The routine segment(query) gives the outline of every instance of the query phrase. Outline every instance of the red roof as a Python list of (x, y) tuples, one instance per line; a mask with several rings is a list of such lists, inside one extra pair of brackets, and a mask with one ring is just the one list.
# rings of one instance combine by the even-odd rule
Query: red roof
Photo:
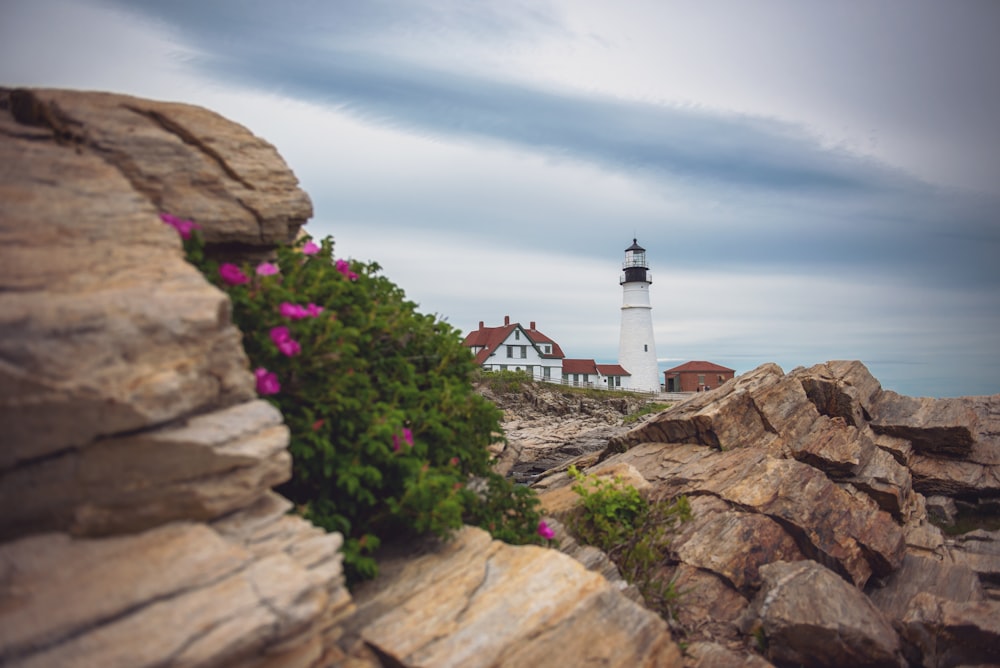
[(630, 376), (631, 374), (624, 368), (617, 364), (597, 364), (597, 369), (603, 376)]
[[(470, 348), (475, 347), (482, 348), (476, 355), (475, 359), (477, 364), (483, 364), (491, 354), (495, 353), (508, 337), (518, 328), (525, 332), (526, 337), (536, 348), (541, 358), (563, 358), (564, 354), (558, 344), (548, 337), (537, 330), (524, 328), (518, 323), (512, 323), (507, 325), (496, 327), (482, 327), (469, 333), (463, 341), (463, 345)], [(552, 346), (551, 353), (545, 353), (540, 344), (548, 344)]]
[(706, 372), (715, 373), (728, 372), (735, 373), (735, 371), (726, 367), (706, 361), (690, 361), (683, 364), (667, 370), (663, 373), (700, 372)]
[(595, 360), (591, 359), (564, 359), (562, 363), (562, 370), (564, 374), (597, 374), (597, 366)]

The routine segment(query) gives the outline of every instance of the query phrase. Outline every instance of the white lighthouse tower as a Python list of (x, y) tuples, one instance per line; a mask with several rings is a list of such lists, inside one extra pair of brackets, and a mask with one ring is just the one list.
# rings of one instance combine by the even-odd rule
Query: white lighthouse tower
[(619, 353), (619, 364), (631, 374), (629, 385), (631, 389), (654, 391), (660, 390), (660, 377), (654, 340), (649, 289), (652, 282), (651, 274), (648, 268), (644, 249), (633, 238), (633, 244), (626, 250), (620, 282), (623, 288)]

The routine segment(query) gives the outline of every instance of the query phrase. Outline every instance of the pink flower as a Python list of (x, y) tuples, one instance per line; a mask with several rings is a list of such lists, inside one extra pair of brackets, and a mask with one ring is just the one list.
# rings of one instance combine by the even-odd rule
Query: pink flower
[(229, 263), (224, 263), (219, 268), (219, 272), (220, 276), (225, 283), (229, 285), (237, 285), (247, 283), (249, 279), (237, 265)]
[(301, 352), (301, 347), (299, 343), (290, 337), (290, 333), (287, 327), (281, 326), (270, 329), (270, 337), (280, 352), (289, 357), (297, 355)]
[(310, 316), (309, 312), (304, 307), (288, 302), (282, 302), (279, 307), (279, 311), (282, 316), (294, 320), (301, 319)]
[(311, 240), (302, 246), (301, 252), (306, 255), (313, 255), (317, 253), (321, 250), (319, 246), (313, 242)]
[(254, 373), (256, 380), (256, 387), (258, 394), (263, 396), (275, 394), (280, 391), (280, 384), (276, 375), (272, 372), (270, 372), (263, 368), (257, 368)]
[[(414, 443), (412, 432), (409, 428), (403, 428), (401, 433), (403, 439), (408, 446), (412, 447)], [(394, 434), (392, 438), (393, 448), (394, 452), (400, 450), (400, 437), (398, 434)]]
[(282, 316), (293, 320), (297, 320), (309, 317), (317, 318), (324, 309), (311, 302), (306, 307), (288, 302), (282, 302), (279, 307), (279, 311)]
[(189, 220), (183, 220), (169, 213), (159, 213), (160, 217), (163, 222), (175, 228), (175, 229), (185, 241), (191, 237), (192, 230), (196, 229), (200, 229), (200, 226)]
[(538, 526), (537, 533), (543, 538), (547, 540), (552, 540), (555, 535), (554, 531), (543, 521), (540, 521)]
[(267, 262), (261, 262), (256, 269), (256, 275), (267, 276), (274, 275), (279, 273), (279, 267), (273, 263)]
[(352, 281), (357, 280), (358, 274), (350, 270), (350, 265), (346, 260), (338, 259), (335, 264), (335, 268), (343, 275)]

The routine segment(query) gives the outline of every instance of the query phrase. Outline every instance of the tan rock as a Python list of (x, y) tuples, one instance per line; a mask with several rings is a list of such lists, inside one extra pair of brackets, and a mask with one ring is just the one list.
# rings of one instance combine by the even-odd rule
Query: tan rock
[(940, 456), (963, 457), (971, 452), (979, 426), (977, 406), (977, 398), (941, 399), (906, 397), (890, 391), (885, 391), (873, 407), (871, 426), (874, 431), (909, 440), (918, 453)]
[(741, 622), (747, 631), (759, 623), (767, 642), (769, 658), (778, 665), (839, 666), (905, 666), (898, 636), (891, 625), (864, 594), (827, 569), (812, 561), (777, 562), (761, 567), (764, 583)]
[[(358, 611), (348, 622), (342, 644), (347, 654), (364, 654), (365, 644), (385, 660), (399, 666), (517, 666), (546, 665), (556, 656), (565, 665), (644, 666), (681, 666), (681, 656), (663, 620), (623, 596), (604, 579), (558, 551), (532, 546), (513, 547), (494, 541), (483, 531), (466, 527), (450, 541), (414, 558), (403, 557), (382, 562), (380, 577), (353, 592)], [(587, 637), (600, 638), (600, 642), (580, 642)]]
[(963, 602), (978, 601), (984, 598), (982, 587), (975, 572), (964, 564), (958, 564), (949, 560), (908, 553), (901, 567), (888, 578), (884, 586), (869, 590), (869, 597), (890, 620), (902, 619), (908, 610), (910, 599), (919, 592), (928, 592), (945, 599)]
[(949, 541), (948, 555), (956, 562), (967, 566), (980, 576), (981, 580), (996, 588), (1000, 582), (1000, 531), (988, 531), (980, 529), (966, 533)]
[(94, 535), (141, 530), (178, 519), (209, 520), (250, 504), (272, 487), (290, 478), (291, 458), (287, 451), (288, 431), (279, 412), (267, 401), (258, 400), (196, 417), (179, 425), (121, 437), (101, 439), (85, 447), (17, 467), (0, 476), (0, 505), (7, 508), (0, 523), (0, 535), (19, 535), (32, 531), (67, 530), (80, 535)]
[(685, 653), (685, 668), (774, 668), (772, 664), (758, 655), (744, 651), (742, 652), (736, 651), (718, 643), (700, 641), (688, 644)]
[(684, 631), (684, 636), (688, 641), (701, 640), (740, 644), (741, 637), (736, 623), (748, 605), (748, 599), (737, 591), (725, 580), (711, 572), (702, 570), (684, 563), (666, 565), (660, 572), (662, 581), (671, 583), (677, 595), (672, 611), (677, 623)]
[(744, 510), (764, 514), (780, 523), (785, 531), (792, 533), (799, 547), (808, 557), (830, 566), (861, 587), (872, 574), (886, 575), (901, 564), (904, 548), (903, 532), (888, 514), (856, 499), (814, 468), (793, 460), (775, 458), (755, 449), (741, 449), (720, 453), (692, 445), (646, 444), (609, 459), (608, 463), (631, 463), (653, 486), (654, 492), (671, 496), (682, 494), (694, 495), (711, 494)]
[(133, 188), (157, 208), (203, 224), (206, 242), (266, 246), (292, 242), (300, 226), (313, 215), (311, 202), (273, 146), (237, 124), (209, 110), (190, 105), (156, 101), (117, 94), (60, 90), (30, 89), (15, 92), (14, 116), (22, 122), (48, 126), (65, 134), (64, 139), (98, 153), (130, 182)]
[(739, 511), (715, 496), (695, 496), (690, 501), (692, 519), (680, 525), (671, 542), (671, 549), (678, 559), (691, 566), (714, 573), (743, 594), (750, 595), (760, 586), (759, 570), (762, 565), (775, 561), (794, 561), (806, 559), (796, 544), (795, 539), (776, 522), (765, 515)]
[(776, 438), (775, 430), (761, 414), (753, 398), (754, 394), (779, 382), (783, 378), (781, 368), (773, 364), (766, 364), (723, 385), (713, 392), (698, 394), (624, 434), (611, 440), (608, 446), (608, 453), (621, 452), (642, 442), (685, 443), (696, 443), (719, 449), (729, 449), (751, 445), (765, 449)]
[[(560, 472), (548, 477), (538, 494), (542, 509), (547, 513), (559, 517), (564, 517), (580, 505), (581, 496), (573, 488), (577, 483), (566, 472)], [(623, 488), (630, 486), (641, 492), (646, 492), (651, 488), (650, 484), (634, 466), (622, 463), (598, 465), (585, 471), (587, 476), (592, 476), (604, 482), (613, 482)], [(586, 488), (591, 489), (589, 482)]]
[(1000, 602), (985, 600), (965, 603), (943, 599), (927, 592), (920, 592), (911, 599), (908, 610), (902, 621), (902, 635), (917, 651), (923, 666), (994, 666), (1000, 653)]
[(178, 235), (157, 219), (156, 209), (136, 192), (119, 170), (96, 155), (51, 143), (4, 138), (0, 143), (0, 262), (5, 268), (0, 284), (0, 418), (5, 427), (5, 446), (0, 454), (0, 470), (86, 444), (96, 437), (137, 430), (199, 412), (251, 400), (255, 391), (238, 331), (231, 325), (228, 299), (183, 260)]
[(849, 426), (862, 427), (869, 418), (872, 405), (880, 396), (882, 392), (881, 385), (860, 361), (831, 361), (792, 373), (802, 385), (809, 399), (822, 415), (842, 418)]

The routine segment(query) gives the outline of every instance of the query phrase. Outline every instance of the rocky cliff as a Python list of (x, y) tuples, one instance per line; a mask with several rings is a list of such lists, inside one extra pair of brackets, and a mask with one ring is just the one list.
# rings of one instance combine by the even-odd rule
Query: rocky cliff
[(310, 201), (274, 148), (245, 129), (203, 109), (113, 95), (64, 91), (10, 90), (0, 93), (0, 323), (0, 415), (4, 442), (0, 463), (0, 664), (22, 666), (304, 665), (322, 660), (338, 618), (351, 610), (340, 572), (339, 536), (326, 534), (287, 512), (289, 504), (269, 490), (289, 476), (288, 434), (278, 411), (257, 398), (227, 298), (184, 261), (178, 235), (157, 218), (162, 210), (197, 219), (213, 244), (262, 254), (292, 237), (311, 212)]

